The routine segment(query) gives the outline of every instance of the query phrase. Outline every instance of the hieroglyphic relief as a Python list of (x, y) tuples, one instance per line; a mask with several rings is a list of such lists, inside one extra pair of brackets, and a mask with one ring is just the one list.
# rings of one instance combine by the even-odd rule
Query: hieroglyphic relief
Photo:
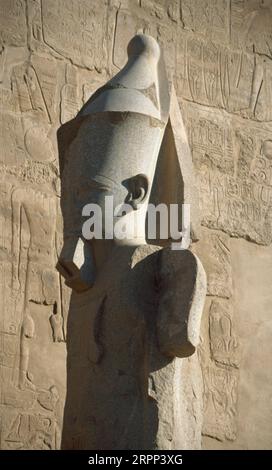
[[(36, 199), (36, 194), (59, 193), (59, 172), (56, 157), (56, 130), (61, 123), (73, 118), (77, 111), (116, 68), (123, 65), (126, 58), (125, 44), (136, 31), (145, 31), (160, 40), (171, 73), (175, 64), (175, 83), (178, 97), (184, 100), (181, 109), (194, 101), (198, 103), (186, 123), (201, 190), (201, 209), (204, 225), (201, 256), (207, 267), (209, 303), (212, 296), (230, 298), (232, 294), (229, 235), (246, 238), (258, 243), (267, 244), (271, 243), (272, 197), (272, 132), (267, 123), (272, 120), (271, 0), (119, 0), (109, 1), (21, 0), (0, 0), (0, 197), (0, 305), (1, 331), (0, 352), (1, 374), (1, 410), (8, 408), (10, 412), (0, 417), (1, 429), (7, 430), (0, 435), (3, 447), (54, 448), (54, 416), (43, 434), (50, 445), (37, 443), (33, 436), (41, 424), (33, 424), (42, 413), (47, 420), (46, 396), (55, 382), (48, 380), (41, 390), (39, 381), (29, 365), (34, 343), (48, 337), (51, 345), (44, 348), (40, 368), (44, 370), (49, 348), (63, 349), (65, 336), (69, 298), (68, 288), (52, 274), (54, 270), (53, 259), (49, 262), (49, 270), (44, 273), (43, 260), (37, 261), (37, 286), (31, 296), (41, 302), (50, 302), (44, 307), (45, 326), (40, 337), (38, 325), (38, 308), (42, 306), (31, 300), (23, 326), (19, 304), (15, 310), (12, 286), (12, 212), (11, 195), (14, 190), (27, 186), (34, 189), (31, 198)], [(25, 208), (29, 204), (24, 195), (21, 213), (21, 233), (22, 247), (20, 269), (23, 283), (27, 270), (30, 229)], [(223, 438), (228, 433), (220, 409), (208, 413), (206, 429), (214, 429), (209, 433)], [(23, 430), (13, 443), (4, 443), (13, 428), (19, 429), (18, 421), (32, 429), (27, 438)], [(19, 368), (36, 389), (19, 390)], [(226, 384), (230, 373), (227, 359), (222, 359), (220, 373), (226, 368)], [(220, 311), (225, 320), (223, 311), (232, 318), (232, 307), (224, 304)], [(220, 397), (222, 387), (216, 385), (211, 387), (214, 396)], [(53, 292), (43, 293), (43, 284), (54, 285)], [(219, 357), (215, 348), (210, 359), (213, 363)], [(55, 305), (55, 293), (59, 286), (61, 297)], [(267, 121), (261, 129), (256, 121)], [(209, 337), (209, 320), (205, 330)], [(46, 209), (40, 212), (50, 218)], [(27, 211), (36, 210), (34, 203)], [(19, 362), (20, 350), (24, 359)], [(37, 196), (37, 205), (43, 196)], [(213, 379), (215, 372), (207, 374)], [(217, 424), (213, 424), (213, 412)], [(238, 337), (234, 328), (233, 337)]]
[(178, 52), (176, 60), (176, 76), (177, 90), (180, 97), (205, 105), (214, 106), (224, 109), (231, 113), (239, 114), (244, 117), (260, 121), (271, 121), (271, 103), (272, 97), (271, 82), (272, 64), (269, 58), (262, 58), (246, 52), (242, 49), (230, 48), (220, 44), (210, 39), (203, 40), (200, 36), (196, 36), (192, 33), (186, 33), (180, 29), (178, 36)]
[(1, 298), (0, 302), (1, 312), (0, 337), (0, 368), (8, 368), (10, 373), (14, 364), (14, 359), (17, 352), (17, 344), (19, 327), (15, 320), (9, 295), (10, 293), (10, 287), (8, 284), (9, 278), (10, 280), (12, 266), (10, 261), (5, 260), (2, 247), (1, 248), (1, 252), (0, 285), (0, 292)]
[(198, 171), (200, 194), (201, 211), (203, 215), (202, 222), (207, 227), (224, 231), (232, 236), (246, 238), (261, 244), (269, 244), (272, 239), (272, 200), (270, 152), (270, 127), (253, 126), (249, 127), (242, 120), (234, 119), (228, 115), (223, 115), (219, 112), (202, 109), (196, 105), (188, 104), (186, 108), (185, 119), (194, 161)]
[(272, 140), (268, 139), (262, 141), (260, 153), (258, 155), (254, 160), (253, 164), (251, 168), (251, 175), (252, 179), (258, 183), (263, 184), (268, 187), (272, 187)]
[(236, 113), (238, 112), (246, 114), (250, 102), (252, 90), (252, 83), (255, 65), (253, 56), (245, 53), (243, 51), (227, 49), (226, 48), (220, 52), (220, 64), (219, 68), (220, 82), (220, 89), (223, 108), (230, 112)]
[(202, 431), (203, 435), (210, 436), (222, 441), (226, 440), (235, 440), (237, 432), (236, 422), (237, 408), (237, 398), (238, 372), (235, 368), (227, 369), (215, 366), (209, 366), (203, 369), (204, 391), (204, 409), (205, 415), (203, 429)]
[[(126, 51), (122, 44), (128, 43), (131, 37), (137, 33), (143, 32), (152, 36), (157, 39), (167, 53), (164, 58), (167, 65), (167, 71), (170, 77), (174, 73), (176, 58), (176, 54), (177, 36), (176, 29), (171, 27), (165, 19), (170, 18), (176, 23), (180, 18), (179, 10), (179, 4), (175, 1), (163, 1), (161, 6), (157, 1), (155, 6), (153, 0), (144, 1), (141, 9), (137, 8), (137, 5), (133, 3), (133, 12), (130, 4), (130, 9), (121, 8), (116, 11), (116, 20), (113, 43), (113, 63), (116, 67), (121, 68), (125, 64), (127, 57)], [(147, 11), (145, 14), (145, 7)]]
[(249, 50), (256, 53), (272, 57), (272, 32), (271, 28), (272, 14), (272, 5), (270, 0), (232, 0), (231, 5), (231, 40), (233, 44), (239, 44), (240, 47), (244, 47)]
[(148, 12), (150, 16), (155, 19), (162, 20), (166, 20), (168, 15), (173, 21), (177, 21), (178, 17), (179, 4), (179, 0), (157, 0), (154, 4), (153, 0), (138, 0), (139, 4), (142, 8), (142, 10)]
[(196, 249), (197, 253), (201, 254), (206, 273), (207, 273), (207, 295), (225, 298), (229, 298), (232, 296), (233, 284), (230, 254), (230, 237), (222, 232), (209, 230), (203, 227), (202, 230), (202, 239), (197, 245)]
[(233, 155), (234, 145), (233, 132), (231, 127), (222, 115), (213, 113), (203, 112), (196, 117), (196, 116), (192, 109), (188, 116), (187, 125), (192, 152), (195, 165), (199, 169), (206, 167), (216, 170), (217, 169), (227, 174), (234, 174), (234, 160)]
[[(204, 411), (204, 422), (202, 430), (202, 434), (216, 439), (220, 441), (228, 440), (233, 442), (237, 437), (237, 425), (239, 378), (240, 373), (239, 369), (241, 357), (241, 345), (236, 330), (234, 320), (233, 310), (229, 299), (221, 299), (217, 298), (212, 300), (210, 305), (207, 311), (208, 315), (208, 338), (202, 337), (202, 341), (199, 349), (199, 353), (201, 360), (204, 389), (203, 401)], [(209, 351), (207, 348), (207, 343), (209, 343)]]
[(61, 90), (61, 123), (63, 124), (71, 119), (76, 115), (80, 108), (79, 101), (79, 94), (77, 74), (76, 68), (71, 65), (67, 64), (66, 66), (65, 79), (65, 83)]
[(42, 51), (46, 50), (46, 46), (43, 41), (42, 13), (41, 10), (42, 6), (40, 0), (32, 0), (28, 2), (28, 19), (29, 25), (28, 36), (28, 40), (32, 50), (35, 51)]
[(272, 87), (271, 83), (272, 73), (272, 61), (266, 58), (255, 56), (255, 65), (253, 77), (252, 82), (252, 90), (250, 102), (250, 108), (247, 114), (250, 118), (256, 119), (260, 121), (271, 121), (272, 119), (271, 105), (272, 95)]
[(181, 18), (181, 8), (180, 1), (178, 0), (171, 0), (168, 4), (167, 9), (167, 13), (170, 19), (175, 22), (178, 23)]
[(269, 245), (272, 239), (271, 231), (272, 223), (272, 189), (263, 185), (258, 184), (251, 180), (239, 181), (231, 176), (224, 175), (218, 172), (211, 172), (208, 169), (199, 175), (199, 183), (201, 187), (201, 204), (203, 216), (202, 224), (206, 226), (224, 231), (235, 237), (242, 237), (260, 244)]
[(19, 111), (22, 113), (27, 113), (33, 110), (42, 115), (42, 116), (46, 116), (49, 121), (49, 117), (40, 84), (35, 71), (33, 67), (29, 66), (27, 62), (25, 64), (16, 66), (13, 68), (12, 75), (12, 88), (16, 94), (16, 100), (19, 104)]
[[(22, 164), (25, 160), (24, 138), (24, 134), (21, 121), (19, 117), (9, 114), (0, 113), (0, 124), (1, 128), (0, 139), (0, 148), (2, 149), (0, 159), (0, 163), (7, 165), (12, 165), (16, 166)], [(13, 135), (13, 139), (10, 139), (10, 135)]]
[(26, 3), (22, 0), (13, 0), (5, 1), (5, 0), (0, 2), (0, 43), (16, 46), (26, 45), (27, 39), (27, 33), (26, 10)]
[(51, 316), (47, 314), (47, 323), (52, 330), (50, 343), (64, 341), (64, 329), (62, 311), (61, 288), (58, 275), (54, 269), (56, 203), (54, 196), (26, 187), (15, 187), (11, 184), (6, 183), (2, 185), (1, 200), (7, 209), (1, 211), (1, 243), (0, 301), (1, 311), (0, 336), (0, 372), (1, 386), (0, 407), (2, 420), (4, 424), (1, 440), (3, 449), (51, 449), (59, 448), (58, 428), (61, 417), (59, 407), (59, 393), (52, 380), (47, 389), (33, 376), (30, 360), (33, 365), (32, 342), (41, 336), (36, 330), (35, 311), (38, 305), (51, 307)]
[(186, 0), (181, 0), (181, 13), (182, 19), (185, 29), (187, 29), (208, 37), (212, 39), (216, 39), (228, 43), (230, 34), (230, 0), (198, 0), (194, 1)]
[(119, 47), (124, 43), (128, 43), (129, 39), (134, 35), (141, 26), (138, 24), (137, 19), (128, 11), (122, 10), (117, 11), (116, 20), (115, 33), (114, 38), (113, 57), (113, 61), (114, 65), (120, 68), (125, 64), (127, 56), (126, 52), (123, 47)]
[[(17, 300), (23, 305), (23, 309), (27, 309), (28, 302), (31, 302), (54, 306), (54, 321), (50, 323), (58, 328), (58, 324), (61, 320), (61, 309), (59, 276), (54, 268), (56, 256), (56, 206), (55, 199), (48, 194), (41, 193), (28, 189), (18, 188), (13, 191), (12, 196), (13, 231), (12, 232), (12, 249), (14, 258), (13, 271), (13, 287), (15, 291), (19, 291), (21, 287), (25, 298)], [(23, 212), (27, 223), (27, 246), (21, 245), (20, 237)], [(27, 313), (26, 314), (26, 331), (32, 331), (33, 327)], [(23, 269), (20, 265), (23, 251), (27, 252), (27, 258), (24, 264), (23, 273), (19, 272)], [(23, 335), (27, 338), (31, 338), (34, 332)], [(53, 331), (53, 337), (59, 339), (59, 334)]]
[(235, 329), (233, 315), (233, 309), (230, 301), (225, 301), (217, 299), (212, 301), (209, 316), (209, 322), (210, 344), (212, 358), (216, 363), (234, 367), (238, 367), (240, 360), (240, 350), (238, 337), (235, 333)]
[[(34, 271), (34, 264), (41, 262), (42, 250), (44, 255), (42, 265), (46, 256), (50, 263), (50, 257), (47, 250), (40, 249), (48, 242), (46, 235), (51, 224), (50, 216), (54, 214), (51, 206), (36, 196), (37, 192), (27, 188), (15, 189), (11, 183), (1, 182), (1, 213), (0, 252), (1, 259), (0, 280), (0, 308), (1, 312), (0, 331), (0, 378), (1, 382), (0, 407), (2, 424), (1, 445), (3, 449), (32, 448), (58, 448), (57, 437), (57, 423), (60, 419), (60, 414), (57, 409), (59, 400), (56, 388), (52, 383), (47, 390), (39, 385), (29, 368), (29, 362), (31, 354), (31, 343), (36, 335), (35, 320), (33, 314), (33, 307), (30, 312), (31, 302), (34, 307), (36, 302), (52, 302), (56, 293), (50, 292), (50, 280), (44, 278), (39, 280)], [(26, 294), (36, 291), (35, 284), (42, 282), (43, 298), (32, 295), (32, 302), (26, 301)], [(25, 282), (25, 277), (30, 271), (34, 276), (32, 280), (32, 290), (29, 285), (30, 279)], [(21, 283), (20, 291), (14, 289), (17, 281)], [(20, 428), (21, 419), (26, 420)], [(17, 240), (21, 249), (17, 250)], [(40, 206), (39, 213), (34, 209)], [(51, 204), (55, 200), (51, 196)], [(39, 222), (37, 228), (34, 221)], [(35, 233), (31, 235), (31, 228)], [(21, 274), (17, 280), (17, 273)], [(47, 270), (44, 275), (49, 275)], [(49, 247), (49, 253), (53, 250)], [(43, 220), (44, 216), (47, 222)]]
[(6, 51), (3, 45), (1, 45), (0, 48), (0, 82), (2, 82), (3, 81), (4, 69), (6, 57)]
[(43, 55), (32, 54), (30, 59), (12, 67), (11, 74), (11, 87), (15, 103), (18, 103), (16, 111), (23, 114), (24, 119), (35, 120), (35, 124), (53, 123), (57, 119), (58, 107), (57, 103), (59, 99), (60, 87), (60, 72), (57, 67), (56, 61), (47, 54)]
[(177, 33), (176, 29), (169, 28), (163, 25), (158, 25), (155, 31), (153, 29), (150, 25), (146, 30), (147, 34), (151, 34), (152, 36), (156, 37), (159, 42), (167, 53), (164, 59), (167, 67), (167, 72), (169, 77), (172, 77), (175, 71), (176, 53)]
[[(42, 13), (43, 35), (45, 43), (54, 51), (63, 56), (70, 59), (76, 64), (91, 69), (95, 67), (100, 68), (107, 64), (107, 54), (105, 30), (107, 26), (105, 11), (106, 1), (102, 0), (98, 2), (94, 0), (89, 1), (83, 0), (79, 2), (76, 0), (72, 0), (68, 2), (64, 0), (42, 0)], [(99, 23), (99, 28), (96, 27)]]
[[(9, 109), (9, 113), (0, 116), (3, 118), (3, 126), (11, 131), (1, 133), (3, 140), (2, 162), (6, 165), (12, 166), (13, 165), (17, 166), (17, 175), (19, 166), (27, 165), (29, 162), (29, 157), (33, 162), (33, 167), (35, 166), (34, 162), (52, 162), (56, 160), (55, 144), (50, 135), (52, 133), (51, 124), (56, 120), (57, 108), (56, 104), (57, 88), (56, 65), (54, 60), (49, 60), (48, 56), (44, 57), (34, 55), (31, 59), (31, 63), (25, 62), (16, 65), (11, 68), (11, 92), (4, 95), (9, 100), (6, 104)], [(14, 133), (12, 125), (15, 130), (15, 139), (9, 139), (10, 133)], [(10, 102), (14, 102), (14, 110), (8, 106)]]
[(59, 439), (59, 432), (57, 422), (52, 415), (38, 414), (18, 413), (17, 415), (13, 415), (11, 421), (6, 419), (4, 436), (1, 437), (3, 441), (2, 446), (3, 449), (22, 450), (32, 449), (41, 450), (53, 450), (58, 449), (60, 444)]
[(202, 239), (196, 248), (197, 252), (201, 253), (208, 280), (208, 295), (205, 313), (202, 332), (202, 340), (198, 351), (201, 362), (204, 387), (204, 424), (202, 432), (204, 436), (208, 436), (221, 441), (236, 439), (237, 431), (237, 399), (239, 380), (239, 370), (241, 359), (241, 344), (239, 338), (234, 314), (233, 301), (231, 258), (230, 245), (230, 237), (226, 234), (208, 229), (203, 227)]
[(57, 103), (58, 101), (58, 87), (59, 89), (58, 80), (58, 71), (56, 61), (47, 55), (40, 55), (34, 54), (31, 58), (32, 67), (35, 72), (37, 79), (42, 95), (44, 103), (45, 113), (46, 117), (50, 123), (54, 122), (58, 109)]

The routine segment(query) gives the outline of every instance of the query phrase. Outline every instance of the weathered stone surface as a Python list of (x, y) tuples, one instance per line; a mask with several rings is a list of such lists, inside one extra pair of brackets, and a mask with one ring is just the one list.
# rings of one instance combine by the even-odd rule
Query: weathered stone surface
[[(148, 32), (163, 45), (168, 72), (173, 78), (197, 176), (203, 228), (196, 250), (207, 272), (209, 295), (202, 324), (201, 359), (206, 378), (205, 393), (207, 405), (204, 423), (204, 439), (203, 448), (272, 448), (270, 411), (271, 385), (269, 370), (262, 365), (270, 361), (271, 258), (271, 174), (272, 108), (271, 1), (216, 0), (113, 0), (109, 1), (0, 0), (0, 249), (0, 290), (1, 430), (2, 448), (59, 448), (65, 395), (65, 346), (67, 315), (70, 303), (70, 290), (61, 279), (57, 279), (54, 265), (62, 246), (62, 221), (59, 207), (60, 187), (56, 133), (58, 127), (72, 119), (95, 91), (106, 82), (126, 61), (125, 45), (136, 32)], [(169, 186), (181, 201), (180, 173), (176, 162), (165, 174)], [(186, 388), (188, 409), (184, 423), (199, 405), (194, 393)], [(13, 233), (20, 246), (19, 272), (21, 284), (16, 286), (14, 267), (18, 266), (18, 250), (13, 249)], [(198, 372), (183, 386), (201, 389)], [(233, 345), (239, 343), (239, 360), (226, 350), (226, 344)], [(161, 412), (163, 422), (170, 411), (167, 403)], [(181, 447), (186, 440), (180, 432), (175, 439)], [(19, 375), (29, 388), (19, 389)], [(99, 353), (94, 347), (89, 356), (95, 358)], [(188, 430), (188, 448), (194, 439)], [(38, 228), (33, 228), (35, 219), (42, 221)], [(193, 369), (191, 357), (186, 373)], [(31, 288), (26, 295), (27, 277)], [(225, 383), (229, 391), (226, 405)]]
[(218, 39), (225, 43), (229, 43), (230, 29), (230, 20), (231, 12), (230, 10), (231, 0), (221, 0), (217, 1), (211, 0), (203, 0), (205, 1), (197, 0), (192, 2), (189, 0), (185, 0), (181, 2), (181, 14), (185, 29), (197, 32), (198, 33), (209, 39)]
[(16, 46), (26, 45), (27, 41), (27, 28), (26, 5), (23, 0), (1, 0), (0, 5), (0, 30), (1, 28), (0, 40), (1, 44)]
[(105, 46), (105, 41), (104, 28), (106, 28), (106, 2), (86, 1), (84, 0), (79, 3), (73, 0), (68, 3), (64, 0), (46, 0), (42, 0), (42, 19), (44, 40), (47, 45), (62, 56), (69, 58), (76, 64), (90, 69), (96, 67), (98, 68), (105, 67), (107, 62), (107, 50)]
[(239, 341), (235, 331), (233, 309), (230, 302), (220, 300), (213, 300), (210, 310), (209, 321), (210, 344), (212, 359), (217, 363), (234, 367), (238, 367), (240, 362), (240, 354)]
[(272, 39), (271, 34), (271, 16), (272, 18), (271, 3), (269, 0), (265, 0), (261, 2), (242, 2), (236, 0), (232, 1), (231, 26), (232, 35), (231, 39), (233, 43), (237, 43), (248, 50), (271, 58), (271, 43)]
[[(100, 449), (129, 449), (133, 448), (150, 449), (200, 448), (202, 419), (201, 376), (197, 357), (173, 359), (162, 354), (158, 348), (154, 326), (156, 322), (156, 310), (153, 306), (160, 302), (166, 302), (167, 295), (175, 298), (176, 284), (164, 262), (167, 258), (167, 253), (161, 255), (158, 247), (142, 246), (143, 247), (116, 248), (108, 258), (105, 265), (92, 289), (83, 294), (73, 295), (70, 310), (68, 330), (68, 393), (65, 412), (63, 446), (67, 448)], [(183, 259), (182, 252), (178, 252), (172, 260), (172, 268), (182, 273)], [(154, 280), (162, 284), (162, 288), (158, 291)], [(173, 321), (169, 313), (163, 312), (168, 315), (169, 323)], [(118, 271), (114, 260), (118, 260)]]
[(186, 121), (193, 157), (199, 176), (201, 212), (203, 225), (212, 228), (222, 230), (235, 237), (242, 237), (260, 244), (269, 245), (271, 241), (271, 199), (269, 143), (271, 134), (271, 126), (249, 125), (241, 119), (235, 119), (229, 115), (223, 114), (216, 111), (212, 112), (206, 108), (202, 110), (198, 105), (188, 105)]
[(202, 431), (204, 435), (212, 437), (222, 441), (227, 440), (235, 440), (237, 436), (237, 426), (236, 422), (237, 416), (237, 398), (238, 372), (234, 369), (225, 369), (213, 366), (211, 366), (203, 369), (204, 387), (204, 423)]
[(114, 65), (120, 68), (126, 63), (127, 55), (124, 47), (123, 46), (124, 43), (128, 43), (132, 36), (136, 34), (141, 25), (137, 22), (137, 18), (131, 12), (122, 10), (117, 11), (115, 30), (114, 44), (113, 59)]
[(207, 274), (207, 295), (225, 298), (231, 297), (233, 292), (233, 285), (231, 261), (230, 238), (229, 236), (223, 233), (203, 228), (202, 231), (202, 237), (196, 248), (196, 253), (201, 253), (201, 258)]

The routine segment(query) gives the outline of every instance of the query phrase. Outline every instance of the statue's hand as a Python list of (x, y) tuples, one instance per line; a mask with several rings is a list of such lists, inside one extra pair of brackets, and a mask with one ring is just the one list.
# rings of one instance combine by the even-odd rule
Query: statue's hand
[(161, 259), (159, 277), (159, 301), (157, 323), (157, 332), (159, 347), (162, 353), (171, 357), (187, 357), (193, 354), (199, 341), (201, 317), (205, 300), (206, 290), (206, 276), (202, 265), (198, 258), (188, 250), (173, 251), (169, 248), (161, 250)]

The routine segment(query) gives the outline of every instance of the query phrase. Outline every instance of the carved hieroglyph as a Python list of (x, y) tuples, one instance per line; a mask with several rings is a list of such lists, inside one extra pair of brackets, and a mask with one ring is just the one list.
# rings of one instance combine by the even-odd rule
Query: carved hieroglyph
[(206, 109), (201, 111), (197, 105), (188, 105), (186, 121), (193, 157), (199, 176), (201, 213), (203, 225), (224, 231), (232, 236), (249, 239), (257, 243), (267, 245), (271, 244), (272, 222), (271, 213), (272, 189), (270, 179), (270, 173), (271, 169), (269, 144), (271, 135), (268, 127), (261, 126), (256, 124), (249, 128), (240, 118), (235, 120), (229, 115), (223, 115), (217, 111), (211, 112)]
[(230, 303), (225, 301), (213, 300), (211, 305), (209, 319), (209, 323), (210, 343), (212, 359), (217, 363), (234, 367), (238, 367), (240, 360), (240, 347), (238, 338), (235, 331), (233, 310)]
[(205, 415), (202, 433), (207, 436), (213, 437), (220, 440), (235, 440), (237, 431), (236, 423), (237, 415), (237, 398), (238, 376), (238, 371), (234, 369), (224, 369), (215, 366), (211, 366), (203, 369), (204, 387), (204, 409)]
[[(224, 311), (240, 319), (242, 331), (246, 330), (247, 312), (244, 316), (237, 298), (240, 279), (235, 278), (232, 267), (233, 244), (241, 240), (230, 240), (230, 236), (251, 240), (256, 248), (255, 257), (260, 260), (262, 249), (258, 244), (271, 244), (271, 174), (272, 109), (271, 0), (117, 0), (105, 1), (23, 0), (0, 0), (0, 263), (1, 385), (1, 446), (13, 448), (52, 448), (61, 446), (59, 436), (62, 430), (61, 418), (64, 406), (65, 382), (65, 343), (56, 339), (65, 336), (66, 317), (69, 306), (69, 290), (63, 280), (56, 282), (54, 271), (55, 253), (59, 254), (62, 244), (61, 214), (59, 209), (60, 183), (57, 153), (56, 131), (60, 125), (72, 119), (89, 97), (126, 63), (125, 45), (138, 31), (150, 34), (163, 45), (168, 70), (173, 79), (197, 173), (203, 231), (198, 253), (207, 272), (209, 298), (207, 308), (209, 314), (211, 300), (232, 299), (232, 306), (223, 305)], [(45, 263), (38, 256), (39, 246), (35, 247), (37, 261), (26, 262), (30, 238), (30, 226), (25, 212), (31, 219), (44, 199), (46, 208), (39, 209), (42, 218), (51, 220), (47, 203), (55, 201), (56, 207), (56, 246)], [(19, 230), (22, 252), (20, 266), (21, 290), (12, 291), (13, 265), (19, 265), (12, 251), (13, 220), (12, 195), (16, 206), (22, 194)], [(22, 328), (21, 308), (14, 309), (15, 298), (22, 302), (26, 287), (24, 280), (28, 264), (34, 264), (39, 277), (31, 287), (31, 296), (43, 303), (28, 302), (24, 341), (20, 340)], [(29, 372), (37, 391), (18, 390), (20, 347), (29, 351)], [(59, 396), (59, 412), (47, 411), (38, 401), (38, 390), (51, 397), (50, 387), (57, 387)], [(223, 414), (218, 420), (214, 405), (204, 419), (211, 424), (216, 420), (220, 425), (213, 425), (211, 434), (225, 437)], [(251, 427), (242, 423), (237, 435), (237, 445), (246, 448)], [(203, 329), (206, 347), (205, 360), (213, 361), (210, 339), (208, 314)], [(271, 437), (265, 427), (254, 421), (267, 446), (271, 449)], [(240, 364), (241, 371), (257, 371), (246, 355)], [(42, 244), (52, 249), (52, 233), (55, 229), (51, 227)], [(44, 266), (50, 280), (45, 283), (54, 288), (43, 294)], [(229, 366), (224, 362), (217, 365), (227, 376)], [(61, 316), (53, 303), (61, 296)], [(167, 181), (173, 181), (177, 166), (173, 166)], [(259, 318), (262, 295), (256, 309), (256, 322)], [(233, 321), (233, 335), (239, 340), (239, 333)], [(256, 286), (249, 285), (250, 292), (255, 296)], [(241, 402), (245, 403), (245, 394), (241, 390)], [(268, 384), (265, 380), (261, 387), (267, 391)], [(49, 305), (43, 304), (45, 298), (50, 299)], [(254, 394), (249, 386), (248, 396)], [(39, 437), (33, 438), (42, 427)], [(64, 146), (72, 139), (71, 133)], [(234, 406), (239, 413), (239, 403)], [(58, 425), (55, 429), (55, 413)]]
[[(54, 342), (63, 342), (65, 337), (62, 295), (59, 277), (55, 269), (56, 255), (56, 199), (48, 193), (43, 193), (24, 186), (15, 188), (10, 184), (3, 187), (2, 195), (10, 214), (10, 225), (11, 241), (6, 238), (4, 230), (1, 245), (3, 260), (1, 268), (1, 368), (2, 449), (55, 449), (60, 447), (61, 408), (60, 403), (59, 386), (54, 379), (47, 374), (53, 365), (48, 362), (43, 371), (39, 371), (40, 359), (46, 362), (56, 353), (56, 360), (60, 353), (52, 350)], [(43, 358), (42, 347), (46, 347), (48, 356)], [(10, 253), (10, 259), (5, 254)]]
[(196, 252), (200, 254), (201, 252), (202, 259), (207, 275), (207, 295), (225, 298), (230, 298), (233, 293), (233, 284), (231, 262), (230, 241), (230, 237), (222, 232), (209, 230), (205, 228), (202, 228), (202, 236), (200, 241), (196, 247)]

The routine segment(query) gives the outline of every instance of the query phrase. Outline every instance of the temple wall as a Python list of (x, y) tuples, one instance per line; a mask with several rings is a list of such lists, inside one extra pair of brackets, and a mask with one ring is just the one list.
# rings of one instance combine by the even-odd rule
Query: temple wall
[(188, 135), (199, 185), (203, 238), (193, 247), (201, 258), (208, 275), (208, 292), (202, 326), (202, 341), (199, 349), (204, 383), (204, 410), (203, 447), (211, 449), (272, 449), (272, 388), (270, 366), (271, 356), (272, 252), (272, 0), (0, 0), (0, 97), (1, 101), (0, 164), (0, 326), (1, 409), (0, 424), (0, 440), (2, 449), (54, 449), (60, 447), (63, 409), (65, 401), (66, 326), (70, 292), (54, 268), (62, 241), (62, 222), (60, 212), (60, 183), (56, 132), (61, 125), (73, 118), (92, 93), (124, 65), (126, 58), (126, 43), (138, 31), (153, 35), (163, 46), (169, 77), (173, 77)]

